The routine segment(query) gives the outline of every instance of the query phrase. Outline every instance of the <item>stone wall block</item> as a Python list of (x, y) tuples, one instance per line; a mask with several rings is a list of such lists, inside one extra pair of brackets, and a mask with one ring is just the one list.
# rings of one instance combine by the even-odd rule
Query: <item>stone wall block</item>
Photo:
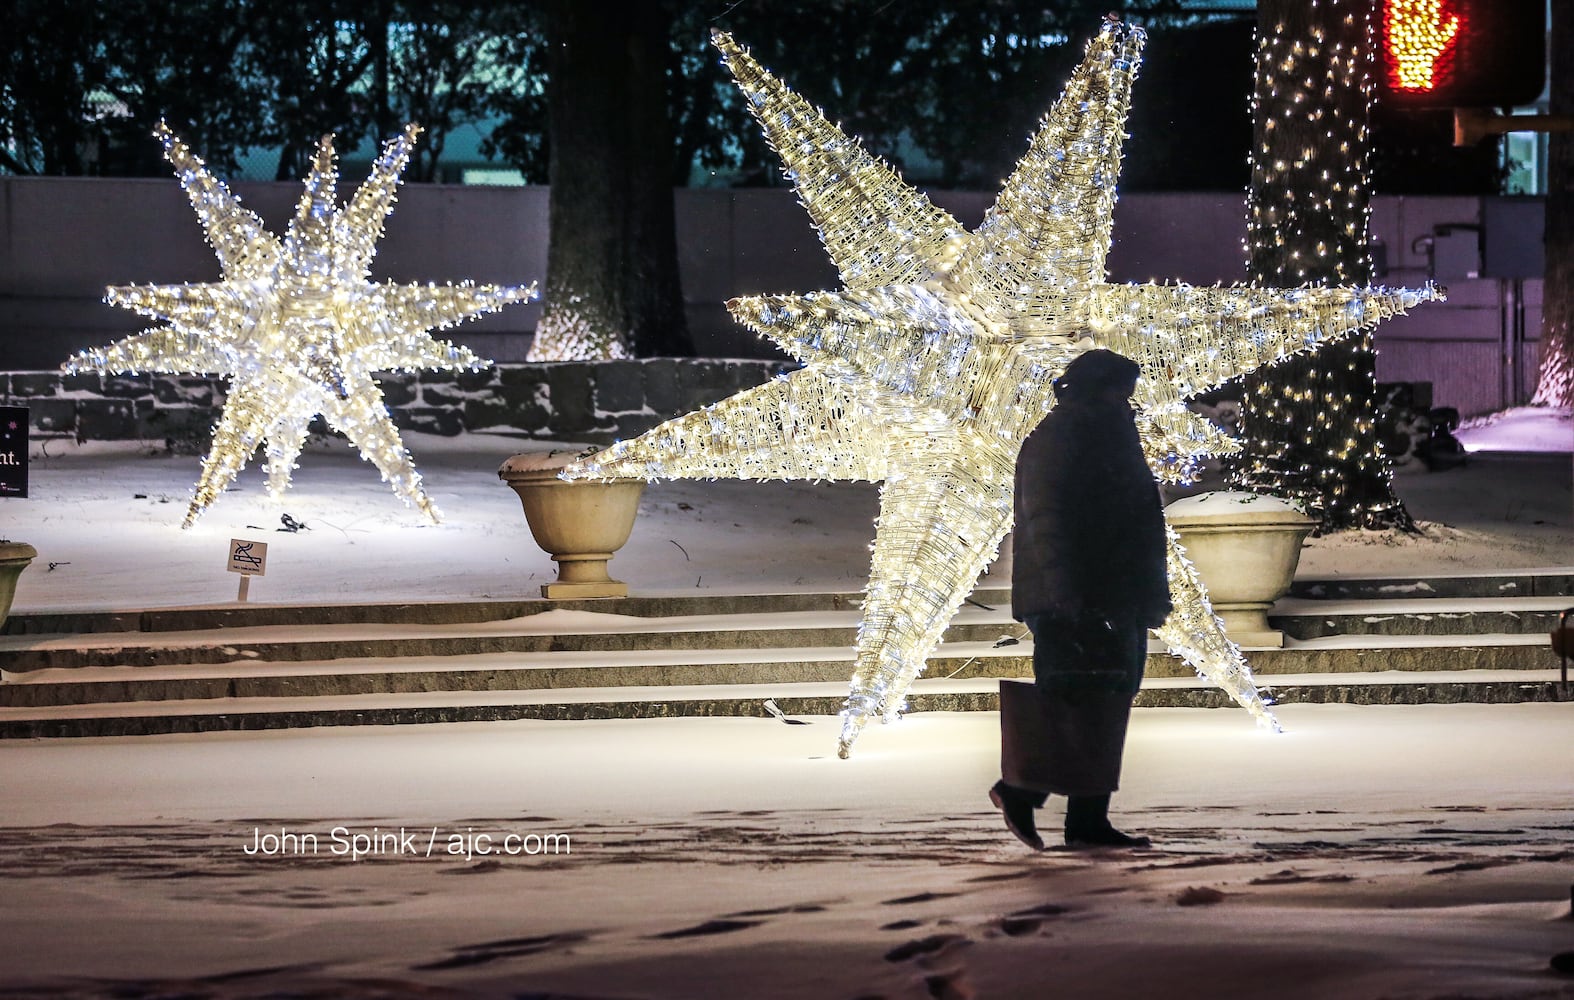
[(680, 395), (680, 412), (692, 411), (718, 401), (731, 393), (731, 381), (726, 365), (720, 362), (708, 361), (697, 361), (680, 366), (678, 370)]
[(105, 397), (139, 399), (153, 396), (153, 391), (151, 375), (109, 375), (104, 377), (102, 393)]
[(152, 383), (153, 395), (158, 403), (165, 406), (202, 407), (214, 407), (218, 384), (224, 381), (221, 376), (153, 375)]
[(131, 440), (139, 438), (135, 401), (130, 399), (83, 399), (77, 401), (76, 424), (77, 437), (79, 441), (96, 440)]
[(534, 406), (515, 410), (498, 399), (472, 399), (465, 402), (460, 412), (465, 429), (471, 431), (507, 428), (521, 431), (533, 436), (543, 436), (549, 415), (545, 408)]
[(206, 407), (143, 407), (143, 401), (137, 401), (137, 437), (154, 441), (161, 441), (168, 450), (178, 454), (205, 454), (211, 446), (213, 425), (218, 412)]
[(405, 430), (414, 430), (444, 438), (454, 438), (464, 432), (464, 423), (460, 416), (458, 409), (442, 409), (437, 406), (417, 406), (417, 408), (400, 409), (408, 422), (405, 426)]
[[(448, 373), (460, 390), (471, 393), (495, 389), (500, 385), (499, 369), (495, 366), (476, 371), (464, 370)], [(439, 373), (425, 373), (422, 377), (423, 383)]]
[(473, 430), (483, 427), (508, 426), (531, 432), (545, 432), (551, 417), (549, 384), (543, 366), (532, 365), (501, 370), (497, 391), (488, 398), (467, 400), (465, 404), (466, 426)]
[(591, 374), (588, 366), (579, 364), (555, 364), (548, 367), (546, 373), (549, 388), (551, 415), (549, 426), (554, 433), (577, 434), (594, 429), (597, 425), (594, 412)]
[(67, 399), (29, 398), (20, 402), (29, 409), (28, 418), (30, 427), (41, 434), (46, 435), (74, 434), (77, 429), (76, 411), (77, 407), (75, 401)]
[(404, 372), (380, 373), (376, 378), (388, 407), (395, 407), (407, 405), (415, 402), (417, 398), (417, 378), (414, 373)]
[(401, 430), (414, 431), (448, 437), (457, 436), (466, 429), (457, 410), (428, 407), (407, 407), (393, 411), (392, 415), (395, 425)]
[(794, 370), (800, 366), (795, 363), (781, 363), (742, 360), (728, 363), (728, 368), (735, 390), (739, 391), (760, 385), (784, 372)]
[(61, 389), (62, 375), (55, 373), (28, 373), (12, 373), (9, 377), (9, 392), (10, 396), (27, 398), (57, 396)]
[(596, 410), (602, 413), (622, 413), (642, 410), (645, 406), (644, 366), (639, 361), (607, 361), (594, 366), (595, 389), (594, 398)]
[(424, 380), (420, 386), (420, 399), (423, 405), (431, 407), (446, 407), (461, 408), (468, 397), (454, 382), (428, 382)]
[(69, 393), (81, 393), (96, 396), (103, 394), (105, 377), (95, 372), (86, 372), (77, 374), (61, 374), (60, 379), (60, 387), (62, 392)]
[(617, 428), (615, 440), (625, 440), (639, 436), (652, 428), (665, 419), (654, 414), (636, 413), (626, 413), (617, 415), (616, 420)]
[(655, 413), (668, 417), (678, 415), (680, 400), (678, 376), (679, 363), (673, 359), (662, 358), (649, 360), (642, 363), (646, 405)]

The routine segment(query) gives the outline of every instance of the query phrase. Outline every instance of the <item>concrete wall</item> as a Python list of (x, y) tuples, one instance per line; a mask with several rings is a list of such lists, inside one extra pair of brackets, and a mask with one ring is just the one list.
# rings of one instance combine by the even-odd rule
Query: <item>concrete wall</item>
[[(0, 370), (55, 368), (72, 353), (137, 331), (145, 325), (134, 313), (102, 304), (105, 285), (213, 281), (221, 271), (181, 188), (172, 180), (52, 178), (0, 178)], [(410, 185), (403, 188), (374, 263), (373, 278), (406, 281), (475, 280), (482, 283), (525, 284), (545, 276), (546, 189)], [(520, 358), (539, 315), (539, 305), (515, 306), (462, 328), (463, 341), (486, 354)], [(259, 214), (276, 234), (283, 234), (300, 189), (297, 184), (239, 183), (234, 186), (244, 205)]]
[[(49, 178), (0, 178), (0, 371), (51, 370), (73, 352), (140, 330), (139, 317), (100, 302), (106, 284), (215, 280), (219, 270), (180, 188), (173, 180)], [(777, 189), (681, 189), (676, 192), (680, 265), (690, 325), (702, 354), (713, 357), (781, 358), (772, 347), (731, 321), (722, 304), (735, 295), (835, 288), (837, 278), (793, 192)], [(1533, 387), (1540, 326), (1541, 281), (1447, 280), (1451, 300), (1378, 328), (1380, 380), (1433, 382), (1435, 400), (1468, 414), (1493, 410), (1517, 401), (1511, 360), (1520, 364), (1520, 384)], [(404, 281), (461, 280), (523, 284), (546, 277), (547, 190), (539, 187), (510, 188), (410, 185), (403, 188), (374, 265), (374, 278)], [(1121, 197), (1108, 267), (1112, 281), (1175, 279), (1201, 284), (1243, 279), (1244, 208), (1239, 194), (1134, 194)], [(1479, 198), (1375, 198), (1372, 230), (1389, 257), (1388, 284), (1419, 284), (1427, 277), (1427, 256), (1414, 242), (1446, 224), (1481, 224)], [(451, 331), (451, 337), (502, 363), (522, 360), (541, 308), (535, 304), (510, 309)], [(295, 183), (239, 183), (235, 192), (277, 232), (283, 231), (299, 189)], [(993, 198), (992, 193), (936, 192), (933, 199), (969, 227), (977, 224)], [(1514, 341), (1514, 298), (1522, 304), (1525, 340)]]

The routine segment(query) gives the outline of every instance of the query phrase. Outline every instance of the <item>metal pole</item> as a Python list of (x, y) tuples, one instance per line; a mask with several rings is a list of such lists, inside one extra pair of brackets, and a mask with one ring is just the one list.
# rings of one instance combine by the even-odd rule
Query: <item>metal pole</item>
[(1569, 632), (1567, 623), (1570, 615), (1574, 613), (1574, 608), (1568, 608), (1560, 613), (1558, 626), (1559, 634), (1554, 639), (1561, 655), (1561, 675), (1560, 682), (1562, 695), (1566, 699), (1568, 695), (1568, 667), (1571, 641), (1574, 637)]
[(1514, 393), (1514, 330), (1515, 296), (1514, 283), (1509, 279), (1498, 278), (1500, 301), (1500, 366), (1499, 377), (1500, 409), (1508, 409), (1516, 404)]

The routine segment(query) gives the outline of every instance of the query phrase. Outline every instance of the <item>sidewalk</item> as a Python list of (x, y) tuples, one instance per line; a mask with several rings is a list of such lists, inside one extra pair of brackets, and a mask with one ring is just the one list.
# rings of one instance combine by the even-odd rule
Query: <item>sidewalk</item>
[[(6, 802), (1, 996), (129, 995), (375, 997), (1042, 997), (1051, 972), (1055, 995), (1082, 997), (1574, 996), (1574, 983), (1548, 970), (1549, 956), (1574, 947), (1570, 910), (1568, 742), (1574, 704), (1391, 707), (1284, 706), (1287, 735), (1257, 731), (1240, 713), (1149, 708), (1135, 713), (1117, 819), (1156, 838), (1151, 852), (1031, 854), (1008, 836), (982, 794), (997, 773), (994, 715), (928, 713), (870, 733), (852, 761), (834, 758), (834, 718), (794, 727), (750, 718), (487, 724), (0, 744), (0, 801)], [(355, 835), (372, 855), (351, 860)], [(1052, 833), (1059, 817), (1055, 806), (1040, 821)]]

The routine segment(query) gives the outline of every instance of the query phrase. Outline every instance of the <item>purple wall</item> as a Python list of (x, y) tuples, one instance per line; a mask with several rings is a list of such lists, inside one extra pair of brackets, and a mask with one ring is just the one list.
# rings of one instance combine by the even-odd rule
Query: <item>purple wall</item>
[[(175, 180), (48, 178), (0, 178), (0, 371), (52, 369), (74, 352), (141, 329), (138, 317), (100, 302), (105, 284), (214, 280), (219, 269)], [(736, 295), (834, 288), (837, 279), (792, 191), (777, 189), (681, 189), (675, 192), (681, 267), (690, 325), (703, 354), (716, 357), (773, 357), (773, 349), (731, 321), (722, 303)], [(1514, 375), (1502, 359), (1519, 355), (1522, 385), (1533, 389), (1540, 324), (1541, 281), (1529, 280), (1520, 288), (1492, 279), (1446, 280), (1451, 300), (1379, 328), (1379, 377), (1386, 381), (1430, 381), (1437, 401), (1471, 414), (1514, 403)], [(373, 276), (403, 281), (462, 280), (521, 284), (545, 279), (548, 191), (540, 187), (412, 185), (404, 187), (376, 260)], [(1243, 279), (1243, 197), (1229, 194), (1130, 194), (1120, 199), (1109, 265), (1111, 280), (1177, 279), (1200, 284)], [(1380, 197), (1374, 200), (1372, 233), (1388, 251), (1387, 284), (1416, 284), (1426, 280), (1427, 256), (1416, 241), (1446, 224), (1480, 224), (1480, 198)], [(453, 338), (500, 362), (522, 360), (540, 311), (538, 304), (508, 310), (452, 331)], [(295, 183), (239, 183), (235, 191), (277, 232), (282, 232), (299, 189)], [(937, 192), (933, 199), (967, 226), (976, 225), (994, 196), (979, 192)], [(1522, 301), (1526, 342), (1514, 341), (1512, 293)]]

